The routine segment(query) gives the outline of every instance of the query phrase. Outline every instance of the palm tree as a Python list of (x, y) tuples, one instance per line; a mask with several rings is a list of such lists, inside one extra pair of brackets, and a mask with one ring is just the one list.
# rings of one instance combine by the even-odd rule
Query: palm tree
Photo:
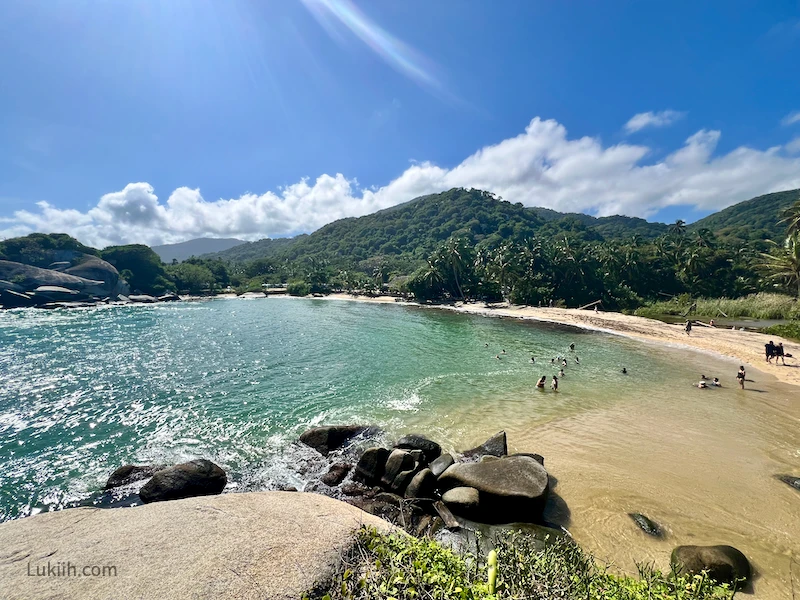
[(767, 280), (777, 284), (781, 284), (794, 291), (795, 296), (800, 297), (800, 232), (796, 232), (786, 238), (785, 244), (772, 254), (764, 253), (760, 256), (765, 260), (759, 267), (766, 275)]
[(674, 224), (670, 225), (668, 232), (674, 236), (681, 236), (685, 234), (686, 230), (686, 224), (684, 220), (678, 219)]
[(800, 199), (797, 199), (791, 206), (786, 208), (781, 214), (782, 218), (777, 223), (785, 223), (787, 226), (787, 235), (791, 236), (792, 235), (800, 232)]

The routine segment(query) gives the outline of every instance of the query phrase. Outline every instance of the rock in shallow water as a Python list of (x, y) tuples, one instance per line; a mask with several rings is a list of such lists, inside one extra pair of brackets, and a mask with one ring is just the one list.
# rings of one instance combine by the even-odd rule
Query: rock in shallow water
[(639, 513), (629, 513), (628, 515), (642, 531), (651, 536), (657, 538), (664, 538), (664, 532), (661, 526), (644, 515)]
[(486, 455), (490, 455), (499, 457), (507, 455), (507, 443), (505, 431), (500, 431), (485, 442), (479, 446), (463, 452), (464, 458), (479, 458)]
[(357, 478), (368, 483), (373, 484), (378, 483), (384, 474), (387, 460), (390, 454), (387, 449), (380, 447), (368, 448), (362, 455), (356, 466), (356, 474)]
[(445, 490), (456, 487), (473, 487), (481, 493), (479, 507), (473, 519), (486, 523), (535, 522), (540, 521), (549, 491), (549, 483), (547, 471), (534, 459), (523, 456), (517, 456), (479, 463), (456, 463), (446, 470), (439, 478), (438, 482), (440, 487)]
[(129, 464), (119, 468), (110, 475), (104, 488), (106, 490), (122, 486), (151, 477), (156, 471), (164, 469), (165, 465), (131, 465)]
[(775, 477), (782, 482), (786, 484), (795, 489), (800, 490), (800, 477), (798, 477), (787, 475), (776, 475)]
[(441, 446), (437, 443), (420, 435), (415, 434), (411, 434), (403, 437), (395, 444), (395, 448), (410, 450), (419, 450), (423, 452), (426, 465), (438, 458), (441, 454)]
[(455, 462), (453, 456), (450, 454), (443, 454), (435, 460), (430, 464), (430, 468), (434, 476), (438, 477), (448, 468)]
[(326, 474), (322, 476), (321, 481), (325, 484), (332, 487), (339, 485), (346, 477), (352, 468), (352, 464), (339, 462), (340, 463), (334, 463)]
[(304, 432), (300, 437), (300, 441), (326, 456), (332, 451), (338, 449), (358, 435), (366, 432), (372, 428), (366, 426), (352, 425), (338, 425), (334, 426), (325, 426), (312, 428)]
[(677, 573), (683, 573), (693, 575), (706, 571), (709, 577), (721, 583), (735, 584), (739, 579), (749, 582), (751, 578), (751, 567), (748, 560), (743, 553), (734, 547), (726, 545), (706, 546), (698, 546), (688, 545), (676, 547), (673, 551), (670, 560), (673, 570)]
[(154, 473), (152, 477), (141, 489), (139, 493), (142, 502), (147, 503), (200, 496), (220, 494), (227, 483), (227, 477), (225, 471), (212, 462), (205, 459), (198, 459), (163, 469)]

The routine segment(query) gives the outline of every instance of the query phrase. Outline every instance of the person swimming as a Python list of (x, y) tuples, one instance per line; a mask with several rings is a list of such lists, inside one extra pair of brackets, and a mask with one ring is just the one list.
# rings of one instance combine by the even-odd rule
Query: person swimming
[(530, 362), (533, 363), (535, 363), (535, 357), (533, 356), (531, 356)]
[(562, 364), (563, 367), (566, 367), (567, 365), (567, 360), (565, 359), (563, 359), (561, 364)]
[(506, 354), (506, 351), (503, 349), (501, 353), (504, 354)]
[(626, 374), (628, 373), (626, 367), (623, 367), (622, 370), (622, 374)]
[(564, 377), (565, 375), (565, 373), (563, 369), (561, 369), (558, 374), (559, 377)]
[(543, 389), (545, 385), (546, 380), (546, 376), (541, 376), (537, 382), (536, 385), (537, 388)]
[(551, 365), (554, 365), (555, 364), (555, 360), (557, 359), (553, 358), (551, 360)]
[(485, 343), (485, 347), (488, 348), (489, 346), (489, 344), (487, 343)]
[(575, 347), (575, 345), (574, 343), (570, 343), (569, 347), (570, 351), (574, 351)]
[(576, 355), (575, 360), (576, 364), (580, 364), (579, 358)]
[(697, 387), (701, 389), (705, 389), (707, 387), (706, 382), (705, 380), (701, 380), (697, 385)]
[(500, 355), (496, 355), (496, 357), (494, 357), (498, 360), (502, 360), (501, 359)]
[(555, 376), (552, 377), (551, 385), (551, 389), (554, 391), (558, 391), (558, 378)]
[(708, 378), (703, 374), (702, 373), (700, 379), (703, 380), (707, 380)]
[(714, 377), (712, 383), (712, 385), (719, 387), (721, 387), (721, 384), (718, 378), (716, 377)]

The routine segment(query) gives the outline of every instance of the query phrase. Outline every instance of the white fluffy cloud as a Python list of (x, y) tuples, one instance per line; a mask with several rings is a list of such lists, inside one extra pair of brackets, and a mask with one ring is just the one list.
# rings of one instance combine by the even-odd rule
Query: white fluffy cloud
[(43, 201), (35, 210), (16, 211), (10, 218), (0, 219), (0, 238), (33, 231), (66, 232), (93, 246), (134, 242), (153, 244), (176, 242), (198, 237), (237, 237), (250, 240), (266, 237), (279, 237), (312, 230), (340, 218), (367, 214), (423, 195), (458, 187), (472, 187), (491, 191), (510, 201), (568, 211), (580, 211), (603, 215), (621, 214), (647, 217), (667, 206), (683, 205), (706, 210), (718, 209), (763, 193), (800, 187), (800, 160), (795, 143), (761, 150), (741, 146), (724, 155), (714, 155), (721, 132), (702, 130), (689, 137), (682, 146), (662, 158), (647, 161), (651, 151), (646, 146), (623, 143), (607, 146), (595, 137), (570, 138), (564, 126), (555, 121), (534, 118), (520, 135), (481, 149), (450, 170), (424, 161), (413, 165), (384, 187), (363, 190), (355, 179), (324, 174), (313, 180), (305, 179), (279, 190), (227, 199), (206, 200), (197, 189), (179, 187), (163, 202), (148, 183), (130, 183), (121, 191), (106, 194), (87, 212), (59, 209)]
[(628, 133), (632, 133), (648, 127), (665, 127), (684, 117), (686, 113), (673, 110), (665, 110), (658, 112), (652, 112), (652, 111), (636, 114), (625, 124), (624, 128)]

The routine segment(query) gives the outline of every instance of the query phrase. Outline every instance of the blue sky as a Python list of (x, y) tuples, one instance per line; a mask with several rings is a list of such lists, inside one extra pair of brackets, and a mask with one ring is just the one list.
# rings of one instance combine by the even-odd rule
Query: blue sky
[(575, 2), (460, 0), (373, 2), (362, 0), (117, 0), (104, 2), (4, 0), (0, 5), (0, 237), (36, 230), (66, 231), (91, 244), (178, 241), (200, 236), (256, 238), (310, 231), (333, 219), (364, 214), (427, 193), (459, 185), (487, 188), (512, 201), (599, 214), (623, 213), (661, 220), (692, 219), (760, 193), (800, 186), (800, 110), (800, 4), (796, 2)]

